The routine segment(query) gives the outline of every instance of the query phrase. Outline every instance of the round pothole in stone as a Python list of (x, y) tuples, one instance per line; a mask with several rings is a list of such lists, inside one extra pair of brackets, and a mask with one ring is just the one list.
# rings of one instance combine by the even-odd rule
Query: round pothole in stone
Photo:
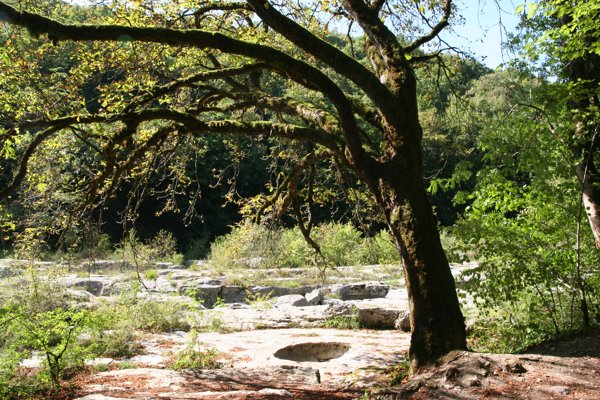
[(349, 349), (350, 345), (345, 343), (331, 342), (316, 342), (312, 343), (303, 343), (287, 346), (276, 351), (273, 355), (277, 358), (299, 362), (323, 362), (340, 357), (346, 353)]

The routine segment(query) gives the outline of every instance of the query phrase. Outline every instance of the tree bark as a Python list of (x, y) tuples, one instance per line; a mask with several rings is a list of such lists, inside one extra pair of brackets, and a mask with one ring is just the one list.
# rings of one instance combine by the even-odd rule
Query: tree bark
[(577, 173), (578, 179), (582, 188), (582, 200), (584, 208), (594, 239), (596, 248), (600, 248), (600, 181), (594, 168), (587, 168), (589, 167), (594, 167), (584, 160), (577, 167)]
[(421, 177), (407, 177), (393, 166), (389, 167), (378, 179), (378, 200), (384, 211), (388, 226), (404, 262), (404, 272), (410, 307), (411, 342), (409, 354), (414, 369), (431, 363), (452, 350), (467, 350), (464, 319), (459, 304), (454, 279), (451, 273), (446, 255), (442, 247), (436, 219), (426, 195), (425, 186)]
[(566, 68), (569, 82), (574, 85), (568, 103), (569, 110), (573, 110), (572, 144), (571, 148), (575, 159), (578, 163), (576, 173), (582, 189), (582, 199), (588, 220), (595, 242), (596, 248), (600, 248), (600, 175), (596, 166), (598, 150), (599, 129), (600, 123), (598, 113), (599, 102), (598, 89), (600, 82), (600, 55), (592, 53), (588, 51), (582, 56), (574, 59), (569, 62)]

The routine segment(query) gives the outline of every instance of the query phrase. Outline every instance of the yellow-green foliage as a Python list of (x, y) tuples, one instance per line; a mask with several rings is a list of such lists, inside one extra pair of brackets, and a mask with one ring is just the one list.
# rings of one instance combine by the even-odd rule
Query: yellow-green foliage
[(316, 226), (310, 236), (319, 244), (324, 260), (316, 254), (315, 250), (309, 246), (298, 228), (289, 229), (275, 228), (270, 228), (260, 225), (246, 223), (233, 229), (230, 234), (220, 237), (212, 244), (209, 260), (212, 266), (220, 270), (262, 267), (266, 268), (283, 267), (291, 268), (327, 264), (332, 266), (399, 263), (399, 256), (389, 234), (385, 231), (381, 231), (373, 237), (366, 237), (351, 224), (329, 223)]

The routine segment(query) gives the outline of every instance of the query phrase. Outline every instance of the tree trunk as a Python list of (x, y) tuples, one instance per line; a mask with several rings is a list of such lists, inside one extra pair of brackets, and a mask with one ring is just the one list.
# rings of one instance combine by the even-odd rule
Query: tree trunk
[(584, 208), (595, 242), (596, 248), (600, 248), (600, 182), (593, 166), (584, 161), (579, 164), (577, 168), (577, 175), (582, 188), (582, 200)]
[(578, 161), (576, 173), (582, 189), (582, 199), (595, 242), (596, 247), (600, 249), (600, 175), (596, 166), (598, 150), (599, 128), (598, 114), (599, 100), (597, 89), (600, 82), (600, 55), (587, 52), (582, 56), (571, 61), (568, 65), (568, 79), (574, 86), (567, 105), (574, 113), (572, 144), (573, 157)]
[(441, 244), (436, 218), (428, 201), (422, 177), (407, 177), (404, 173), (398, 173), (396, 168), (391, 167), (386, 174), (379, 179), (379, 200), (385, 212), (388, 225), (404, 262), (404, 271), (410, 306), (411, 344), (409, 353), (414, 369), (429, 364), (453, 350), (466, 350), (466, 337), (464, 320), (459, 304), (454, 279), (451, 273), (447, 258)]

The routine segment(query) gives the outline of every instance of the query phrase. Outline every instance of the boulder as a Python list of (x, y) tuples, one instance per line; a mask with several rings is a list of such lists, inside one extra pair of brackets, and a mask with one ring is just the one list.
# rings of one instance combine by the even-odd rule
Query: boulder
[(269, 294), (273, 297), (278, 297), (288, 295), (300, 295), (304, 296), (308, 293), (320, 287), (316, 285), (309, 285), (311, 286), (291, 287), (265, 286), (255, 286), (250, 288), (249, 291), (252, 293), (257, 293), (263, 295)]
[(275, 306), (279, 308), (284, 307), (288, 307), (292, 306), (297, 307), (303, 307), (309, 305), (307, 299), (303, 295), (296, 294), (283, 296), (278, 297)]
[(344, 301), (351, 300), (360, 300), (386, 297), (390, 286), (377, 283), (354, 283), (352, 284), (346, 284), (341, 286), (337, 292), (340, 299)]
[(78, 277), (70, 276), (65, 279), (65, 286), (68, 288), (84, 290), (90, 293), (95, 296), (103, 296), (110, 295), (108, 288), (110, 288), (115, 282), (115, 278), (99, 275), (87, 277)]
[(377, 307), (373, 308), (359, 308), (357, 315), (359, 323), (365, 328), (376, 329), (395, 329), (395, 324), (401, 311), (396, 309), (392, 309)]
[(351, 304), (345, 303), (336, 299), (336, 301), (331, 303), (328, 302), (328, 306), (324, 313), (324, 318), (339, 316), (351, 316), (357, 314), (357, 307)]
[(191, 288), (186, 288), (186, 292), (191, 291), (194, 295), (195, 299), (202, 303), (206, 308), (212, 308), (215, 304), (220, 295), (222, 286), (221, 285), (201, 284), (200, 285), (189, 287)]
[(401, 311), (398, 316), (395, 322), (395, 328), (400, 330), (404, 332), (410, 332), (410, 315), (408, 311)]
[(246, 296), (246, 290), (243, 286), (227, 285), (221, 287), (221, 291), (218, 296), (226, 303), (241, 303), (245, 302)]
[(306, 294), (305, 297), (309, 305), (314, 306), (312, 305), (317, 305), (322, 304), (322, 302), (324, 298), (323, 293), (321, 289), (314, 289), (314, 290)]
[(86, 271), (89, 271), (93, 273), (96, 273), (102, 270), (107, 271), (107, 270), (114, 271), (124, 271), (131, 270), (133, 267), (129, 262), (121, 260), (122, 261), (108, 260), (94, 260), (92, 261), (86, 261), (81, 264), (80, 268)]

